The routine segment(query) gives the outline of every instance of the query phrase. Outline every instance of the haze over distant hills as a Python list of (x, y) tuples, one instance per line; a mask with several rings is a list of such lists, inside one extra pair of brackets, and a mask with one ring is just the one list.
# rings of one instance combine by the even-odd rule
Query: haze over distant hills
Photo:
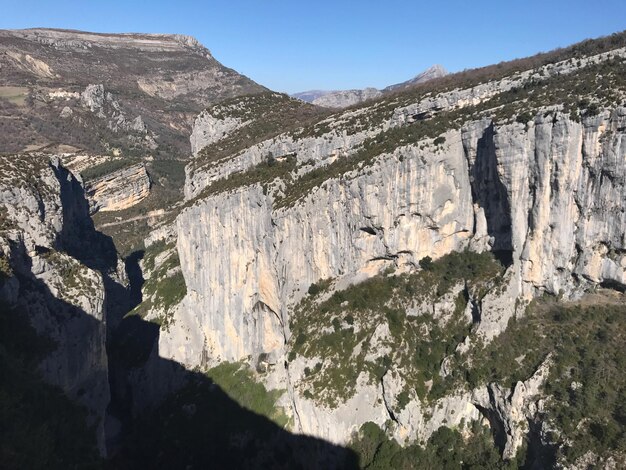
[(444, 76), (448, 73), (443, 66), (436, 64), (425, 70), (409, 80), (397, 84), (391, 85), (381, 90), (371, 87), (363, 89), (339, 90), (313, 90), (295, 93), (291, 95), (296, 98), (316, 105), (331, 108), (345, 108), (366, 100), (378, 98), (385, 93), (405, 89), (411, 86)]

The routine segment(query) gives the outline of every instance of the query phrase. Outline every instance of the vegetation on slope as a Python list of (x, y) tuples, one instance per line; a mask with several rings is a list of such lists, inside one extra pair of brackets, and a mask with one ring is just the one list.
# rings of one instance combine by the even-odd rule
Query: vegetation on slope
[(398, 92), (403, 95), (414, 94), (420, 95), (427, 92), (439, 93), (457, 88), (467, 88), (491, 81), (498, 80), (513, 74), (527, 70), (534, 69), (554, 63), (573, 59), (577, 60), (584, 57), (603, 53), (626, 46), (626, 31), (594, 39), (588, 39), (564, 48), (560, 48), (547, 52), (534, 55), (529, 57), (507, 61), (479, 68), (467, 70), (447, 75), (413, 86), (406, 93)]
[[(425, 145), (424, 139), (434, 139), (433, 144), (436, 148), (446, 142), (441, 134), (461, 127), (468, 122), (485, 118), (492, 119), (497, 126), (515, 121), (525, 124), (534, 119), (539, 110), (552, 106), (560, 109), (574, 120), (580, 122), (581, 118), (595, 115), (601, 109), (624, 105), (626, 97), (626, 60), (619, 58), (583, 68), (577, 73), (552, 78), (539, 82), (533, 82), (522, 88), (516, 88), (498, 95), (478, 105), (439, 113), (432, 117), (403, 126), (391, 128), (365, 140), (356, 152), (346, 157), (340, 158), (328, 165), (306, 173), (297, 180), (288, 181), (284, 194), (277, 202), (277, 207), (290, 206), (327, 180), (340, 177), (351, 171), (363, 169), (375, 162), (377, 157), (394, 152), (398, 148), (409, 145)], [(375, 127), (381, 122), (382, 116), (371, 115), (341, 129), (349, 133)], [(389, 119), (398, 103), (394, 103), (387, 111)], [(552, 110), (546, 113), (557, 120), (556, 111)]]
[(239, 152), (257, 143), (308, 123), (328, 114), (328, 111), (285, 95), (271, 92), (240, 97), (225, 101), (206, 110), (214, 118), (223, 119), (227, 117), (240, 119), (248, 124), (236, 130), (225, 138), (204, 148), (192, 163), (193, 168), (214, 164)]
[(550, 352), (553, 363), (549, 377), (543, 388), (546, 403), (541, 418), (551, 430), (546, 443), (526, 443), (513, 461), (503, 462), (491, 436), (477, 423), (472, 423), (470, 428), (455, 430), (440, 428), (423, 447), (415, 444), (402, 448), (373, 423), (365, 423), (351, 446), (360, 455), (362, 468), (444, 468), (457, 469), (484, 468), (495, 469), (532, 467), (533, 459), (541, 458), (541, 464), (547, 467), (559, 462), (572, 464), (584, 455), (592, 451), (601, 463), (611, 456), (618, 466), (626, 464), (626, 378), (623, 373), (626, 362), (626, 352), (623, 347), (626, 328), (626, 302), (622, 295), (592, 295), (575, 304), (564, 304), (548, 297), (531, 304), (525, 317), (511, 321), (506, 331), (487, 346), (481, 346), (463, 359), (472, 361), (454, 363), (452, 368), (457, 379), (471, 388), (491, 382), (513, 387), (516, 382), (528, 379)]
[(626, 327), (626, 302), (622, 296), (611, 297), (593, 296), (572, 305), (561, 304), (550, 298), (531, 304), (525, 317), (511, 321), (506, 331), (488, 345), (471, 354), (471, 365), (462, 360), (452, 366), (458, 379), (464, 379), (469, 387), (489, 382), (496, 382), (510, 386), (529, 377), (548, 354), (552, 354), (553, 365), (544, 387), (545, 395), (551, 397), (547, 403), (546, 418), (557, 431), (550, 436), (559, 451), (557, 458), (572, 462), (590, 450), (602, 457), (619, 451), (626, 465), (626, 352), (624, 348)]
[[(488, 290), (497, 286), (503, 270), (502, 266), (488, 253), (479, 254), (467, 251), (447, 255), (435, 261), (423, 263), (427, 267), (418, 273), (395, 276), (378, 276), (334, 293), (327, 300), (317, 301), (323, 286), (314, 285), (310, 291), (314, 295), (306, 298), (295, 308), (291, 318), (290, 361), (299, 355), (319, 361), (313, 369), (305, 369), (305, 379), (299, 384), (305, 396), (330, 406), (336, 406), (353, 396), (359, 374), (366, 373), (370, 381), (379, 381), (386, 372), (400, 373), (406, 384), (399, 407), (406, 405), (410, 396), (415, 394), (421, 399), (436, 399), (447, 391), (449, 384), (439, 376), (439, 368), (444, 358), (452, 353), (470, 332), (471, 320), (464, 315), (470, 292), (479, 300)], [(450, 296), (451, 310), (441, 318), (434, 318), (432, 313), (410, 313), (411, 309), (424, 302), (433, 302), (445, 295)], [(372, 338), (377, 330), (386, 331), (390, 333), (373, 345)], [(456, 285), (456, 293), (450, 293)]]
[(13, 275), (13, 271), (7, 258), (1, 251), (0, 254), (0, 288), (5, 281), (5, 280), (9, 278)]
[[(157, 242), (150, 246), (144, 254), (144, 265), (149, 276), (142, 288), (143, 296), (143, 301), (128, 314), (131, 315), (136, 314), (145, 317), (149, 314), (158, 315), (149, 319), (166, 329), (172, 320), (174, 309), (183, 299), (187, 292), (185, 281), (180, 268), (180, 262), (176, 248), (173, 244), (166, 244), (162, 242)], [(162, 256), (160, 263), (156, 265), (156, 256)]]
[[(534, 119), (540, 112), (557, 120), (557, 109), (579, 123), (583, 118), (594, 116), (601, 109), (610, 109), (626, 103), (626, 59), (614, 58), (581, 68), (578, 72), (539, 80), (532, 80), (522, 87), (503, 92), (477, 105), (440, 112), (429, 118), (418, 120), (410, 124), (390, 128), (366, 139), (354, 152), (327, 165), (310, 171), (306, 171), (298, 178), (294, 178), (295, 170), (305, 170), (305, 163), (287, 172), (279, 172), (280, 168), (268, 175), (266, 162), (212, 183), (195, 200), (213, 194), (267, 181), (269, 177), (283, 179), (285, 186), (281, 193), (276, 195), (275, 207), (287, 207), (292, 205), (328, 180), (341, 177), (355, 170), (361, 172), (383, 155), (387, 155), (404, 146), (414, 145), (422, 149), (429, 147), (431, 151), (445, 144), (444, 132), (460, 128), (468, 122), (486, 118), (491, 119), (497, 126), (515, 121), (524, 124)], [(367, 113), (357, 115), (335, 126), (337, 131), (350, 134), (369, 129), (374, 130), (385, 120), (390, 119), (396, 107), (420, 101), (406, 93), (401, 104), (398, 98), (377, 103)], [(315, 135), (322, 135), (331, 129), (327, 125), (332, 121), (328, 119), (316, 125), (303, 128), (300, 134), (296, 133), (294, 137), (305, 137), (308, 131), (316, 128)]]
[(206, 372), (206, 375), (224, 391), (227, 395), (238, 403), (243, 407), (259, 415), (266, 417), (281, 427), (285, 428), (288, 424), (288, 419), (282, 408), (278, 407), (276, 403), (280, 396), (284, 394), (284, 390), (267, 390), (264, 385), (255, 380), (254, 374), (250, 368), (243, 363), (232, 363), (224, 362)]
[(263, 186), (265, 194), (272, 183), (278, 180), (287, 181), (291, 181), (293, 177), (293, 172), (297, 167), (295, 157), (292, 156), (286, 157), (284, 161), (277, 161), (272, 155), (263, 162), (244, 171), (233, 173), (225, 178), (217, 180), (203, 189), (197, 196), (185, 203), (185, 208), (212, 195), (230, 191), (247, 186), (259, 184)]
[(75, 259), (65, 253), (53, 250), (44, 253), (43, 257), (51, 266), (55, 271), (54, 283), (59, 293), (60, 298), (75, 305), (82, 299), (94, 299), (101, 289), (97, 275)]
[[(352, 397), (359, 374), (364, 373), (374, 382), (388, 372), (400, 374), (407, 386), (397, 397), (399, 409), (414, 398), (431, 401), (459, 389), (471, 390), (491, 382), (510, 387), (529, 378), (550, 353), (552, 364), (543, 392), (547, 399), (542, 418), (554, 431), (548, 434), (553, 460), (572, 463), (590, 451), (601, 458), (613, 457), (626, 464), (626, 390), (624, 336), (626, 329), (626, 302), (623, 295), (593, 295), (573, 304), (565, 304), (548, 297), (532, 303), (523, 318), (511, 320), (506, 331), (487, 345), (478, 342), (469, 352), (461, 355), (454, 350), (471, 331), (471, 322), (463, 316), (470, 291), (478, 302), (487, 289), (497, 289), (503, 270), (490, 255), (466, 252), (451, 254), (436, 261), (422, 260), (423, 270), (416, 274), (396, 276), (379, 276), (330, 295), (332, 281), (326, 280), (311, 286), (307, 297), (295, 309), (292, 316), (289, 362), (302, 355), (317, 365), (304, 370), (305, 378), (297, 385), (307, 397), (332, 408)], [(433, 442), (423, 449), (412, 446), (404, 449), (381, 437), (371, 438), (371, 425), (354, 445), (364, 459), (364, 468), (412, 468), (408, 462), (433, 462)], [(454, 298), (454, 311), (447, 317), (435, 319), (430, 314), (412, 315), (406, 314), (416, 303), (433, 301), (451, 293), (460, 282), (466, 286)], [(389, 337), (372, 345), (372, 338), (381, 325), (388, 327)], [(450, 374), (444, 379), (438, 374), (443, 358), (449, 358)], [(462, 454), (469, 440), (458, 440), (451, 449)], [(491, 468), (515, 468), (488, 456)], [(475, 468), (454, 464), (451, 468)], [(470, 457), (460, 457), (466, 466)]]
[(131, 166), (141, 162), (141, 160), (129, 158), (115, 158), (87, 168), (81, 172), (81, 176), (84, 182), (95, 180)]
[(434, 432), (424, 447), (414, 444), (402, 447), (375, 424), (370, 422), (364, 424), (351, 444), (351, 448), (360, 456), (360, 468), (370, 470), (407, 469), (478, 470), (511, 470), (524, 467), (524, 456), (522, 451), (516, 458), (509, 461), (503, 461), (488, 429), (475, 422), (460, 430), (443, 427)]

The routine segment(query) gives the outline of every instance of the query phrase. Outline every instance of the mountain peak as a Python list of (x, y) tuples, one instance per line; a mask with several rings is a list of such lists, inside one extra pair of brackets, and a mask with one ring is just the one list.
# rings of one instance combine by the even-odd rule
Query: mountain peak
[(424, 82), (447, 75), (447, 71), (441, 64), (435, 64), (409, 80), (401, 83), (392, 85), (380, 90), (370, 87), (364, 89), (338, 90), (311, 90), (292, 94), (291, 96), (296, 98), (319, 106), (338, 109), (348, 107), (366, 100), (377, 98), (388, 92), (404, 89), (413, 85)]
[(383, 91), (387, 92), (391, 91), (395, 91), (409, 87), (416, 84), (423, 83), (430, 80), (442, 77), (448, 74), (447, 70), (443, 66), (439, 64), (435, 64), (430, 67), (409, 80), (401, 83), (396, 84), (386, 87)]

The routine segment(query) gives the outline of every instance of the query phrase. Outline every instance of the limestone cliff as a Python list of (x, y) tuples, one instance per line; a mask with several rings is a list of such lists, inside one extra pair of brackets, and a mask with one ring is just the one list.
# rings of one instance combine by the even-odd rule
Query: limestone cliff
[(58, 159), (34, 155), (1, 157), (2, 176), (0, 180), (0, 210), (2, 214), (2, 226), (0, 230), (0, 252), (10, 269), (9, 279), (2, 279), (2, 301), (27, 313), (29, 321), (39, 335), (51, 341), (54, 346), (39, 365), (39, 371), (46, 381), (61, 388), (70, 399), (83, 405), (88, 410), (88, 424), (95, 428), (100, 452), (105, 454), (104, 418), (109, 401), (108, 370), (106, 347), (106, 319), (108, 304), (105, 271), (107, 279), (117, 276), (116, 260), (106, 267), (102, 259), (95, 261), (103, 242), (94, 234), (80, 185), (71, 173), (61, 166)]
[(90, 212), (94, 213), (98, 211), (116, 211), (125, 209), (133, 206), (140, 202), (149, 195), (151, 183), (144, 163), (139, 163), (116, 171), (95, 179), (85, 182), (85, 190), (90, 206)]
[[(506, 290), (484, 297), (476, 334), (489, 338), (501, 332), (516, 311), (516, 299), (527, 301), (542, 291), (572, 297), (592, 283), (626, 283), (624, 250), (623, 185), (626, 170), (619, 132), (600, 144), (603, 130), (624, 128), (624, 109), (618, 108), (578, 124), (558, 112), (530, 123), (496, 126), (488, 120), (471, 123), (460, 130), (446, 133), (444, 147), (407, 145), (377, 158), (373, 165), (339, 179), (332, 178), (287, 208), (258, 185), (212, 196), (187, 209), (177, 218), (178, 246), (182, 270), (190, 294), (184, 300), (168, 335), (164, 336), (164, 348), (173, 358), (191, 367), (198, 365), (202, 357), (234, 361), (264, 353), (274, 354), (279, 365), (287, 337), (290, 307), (299, 301), (312, 283), (326, 278), (371, 276), (387, 264), (408, 270), (426, 256), (434, 258), (467, 248), (507, 253), (511, 260)], [(341, 433), (339, 422), (314, 423), (310, 421), (302, 430), (316, 434), (325, 429)], [(342, 436), (350, 436), (349, 426)], [(610, 172), (612, 179), (601, 176)]]
[[(573, 299), (596, 285), (626, 286), (625, 206), (626, 156), (622, 142), (626, 125), (623, 88), (615, 82), (623, 67), (623, 48), (571, 61), (553, 63), (466, 88), (398, 97), (327, 118), (305, 128), (272, 137), (218, 159), (202, 154), (187, 168), (186, 207), (176, 219), (177, 249), (187, 292), (160, 338), (159, 352), (190, 368), (240, 360), (271, 365), (263, 378), (270, 386), (286, 388), (285, 401), (294, 416), (294, 429), (345, 444), (364, 421), (395, 422), (390, 432), (400, 441), (424, 440), (441, 425), (479, 419), (489, 408), (498, 414), (501, 425), (508, 426), (505, 456), (511, 456), (519, 449), (521, 432), (511, 425), (525, 400), (495, 386), (464, 392), (453, 388), (434, 402), (411, 393), (401, 412), (395, 408), (412, 373), (401, 365), (377, 382), (369, 372), (394, 336), (382, 327), (374, 330), (354, 319), (351, 327), (339, 323), (335, 331), (368, 332), (368, 340), (355, 346), (347, 362), (363, 356), (363, 366), (348, 394), (328, 404), (311, 393), (312, 373), (326, 374), (334, 366), (325, 354), (304, 353), (291, 325), (297, 324), (299, 305), (311, 297), (311, 286), (332, 278), (329, 296), (383, 272), (418, 273), (425, 257), (436, 260), (456, 251), (492, 252), (505, 268), (497, 283), (471, 287), (462, 278), (454, 296), (465, 291), (464, 315), (456, 320), (469, 329), (455, 348), (461, 356), (477, 342), (487, 342), (504, 331), (510, 319), (522, 315), (527, 303), (544, 292)], [(446, 318), (460, 315), (453, 299), (427, 296), (402, 305), (408, 316)], [(558, 100), (583, 88), (586, 80), (604, 80), (613, 93), (580, 105)], [(319, 324), (308, 326), (308, 336), (331, 334), (333, 327), (320, 318)], [(235, 127), (224, 122), (217, 140), (224, 140)], [(443, 376), (448, 375), (445, 359), (441, 364)]]
[[(332, 467), (351, 453), (342, 446), (374, 448), (406, 451), (411, 465), (436, 438), (448, 453), (453, 432), (461, 447), (482, 438), (512, 466), (528, 443), (527, 465), (540, 463), (545, 449), (562, 453), (558, 466), (624, 462), (622, 344), (626, 281), (626, 33), (531, 58), (447, 76), (426, 85), (394, 87), (369, 102), (335, 113), (261, 88), (221, 66), (192, 37), (155, 35), (101, 35), (51, 30), (0, 32), (1, 66), (11, 73), (0, 81), (31, 77), (40, 110), (95, 132), (67, 140), (106, 151), (99, 155), (68, 153), (61, 157), (32, 154), (0, 156), (0, 304), (24, 319), (51, 345), (37, 361), (37, 374), (86, 409), (101, 453), (120, 451), (112, 466), (151, 464), (202, 466), (221, 455), (237, 462)], [(145, 151), (185, 147), (158, 137), (184, 135), (191, 113), (213, 102), (196, 117), (190, 139), (193, 156), (184, 172), (179, 160), (150, 159), (155, 191), (143, 162), (119, 157), (118, 138)], [(66, 53), (120, 60), (138, 53), (160, 67), (139, 66), (118, 77), (99, 66), (69, 88), (58, 88), (79, 62), (62, 60)], [(127, 209), (146, 199), (124, 214), (97, 214), (102, 229), (135, 222), (153, 230), (138, 249), (145, 232), (124, 225), (118, 246), (129, 253), (122, 265), (111, 239), (96, 231), (89, 214)], [(163, 189), (169, 177), (180, 187), (185, 176), (184, 195)], [(168, 208), (145, 213), (156, 199)], [(584, 450), (562, 457), (580, 442)], [(172, 101), (188, 110), (176, 115)], [(24, 97), (23, 113), (34, 112)]]

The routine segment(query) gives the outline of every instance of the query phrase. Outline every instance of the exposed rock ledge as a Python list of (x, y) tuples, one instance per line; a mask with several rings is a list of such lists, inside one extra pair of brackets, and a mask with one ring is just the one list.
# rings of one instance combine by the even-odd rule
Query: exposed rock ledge
[(98, 211), (116, 211), (126, 209), (135, 205), (143, 200), (149, 195), (151, 184), (150, 179), (145, 166), (142, 162), (141, 163), (116, 171), (105, 176), (94, 180), (85, 182), (85, 191), (89, 201), (90, 211), (92, 214)]

